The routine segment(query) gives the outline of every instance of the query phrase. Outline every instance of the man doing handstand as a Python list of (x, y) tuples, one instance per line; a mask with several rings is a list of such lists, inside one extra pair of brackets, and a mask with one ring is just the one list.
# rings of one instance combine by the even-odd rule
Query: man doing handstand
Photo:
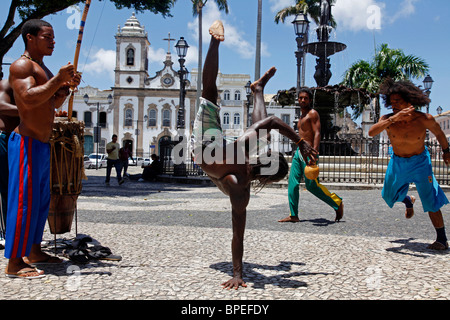
[[(210, 28), (211, 41), (204, 65), (203, 78), (203, 87), (201, 103), (194, 125), (193, 134), (191, 141), (195, 160), (203, 170), (223, 193), (229, 196), (232, 208), (232, 217), (233, 233), (232, 244), (233, 278), (222, 284), (227, 289), (233, 288), (237, 289), (241, 286), (246, 287), (243, 277), (243, 266), (242, 262), (244, 234), (246, 219), (246, 208), (249, 202), (251, 181), (258, 180), (262, 185), (281, 180), (288, 172), (288, 165), (283, 156), (274, 152), (267, 156), (270, 160), (270, 170), (262, 159), (252, 164), (250, 150), (251, 141), (261, 140), (267, 137), (269, 132), (274, 129), (298, 144), (302, 156), (314, 159), (317, 152), (307, 142), (300, 138), (291, 127), (275, 116), (267, 117), (263, 96), (264, 87), (269, 79), (274, 75), (277, 70), (273, 67), (269, 70), (258, 80), (251, 85), (254, 98), (254, 110), (252, 115), (253, 125), (246, 130), (244, 134), (235, 141), (227, 144), (222, 135), (219, 113), (220, 109), (217, 105), (218, 94), (216, 84), (216, 79), (218, 72), (218, 51), (220, 42), (224, 40), (223, 24), (217, 20)], [(204, 153), (212, 148), (216, 161), (207, 161)], [(243, 154), (245, 161), (240, 161), (239, 156)], [(273, 173), (273, 166), (278, 170)], [(224, 155), (218, 160), (218, 155)], [(212, 130), (213, 136), (209, 135)]]

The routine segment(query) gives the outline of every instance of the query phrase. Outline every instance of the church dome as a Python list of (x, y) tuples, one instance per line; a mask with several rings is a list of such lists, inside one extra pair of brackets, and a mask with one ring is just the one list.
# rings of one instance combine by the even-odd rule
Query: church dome
[(134, 35), (132, 36), (139, 35), (144, 35), (145, 37), (145, 31), (144, 27), (140, 24), (139, 20), (136, 17), (134, 12), (131, 17), (127, 20), (124, 26), (121, 30), (121, 34), (124, 35)]

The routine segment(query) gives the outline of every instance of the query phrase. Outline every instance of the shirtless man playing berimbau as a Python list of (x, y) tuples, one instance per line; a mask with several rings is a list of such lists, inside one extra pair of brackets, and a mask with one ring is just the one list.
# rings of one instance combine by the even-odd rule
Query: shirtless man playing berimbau
[(414, 182), (421, 200), (424, 212), (428, 212), (431, 221), (436, 230), (437, 240), (427, 248), (438, 250), (446, 250), (448, 246), (443, 217), (440, 208), (448, 202), (447, 198), (437, 182), (432, 171), (430, 156), (425, 144), (427, 129), (434, 134), (442, 149), (444, 162), (449, 166), (450, 156), (449, 145), (446, 136), (432, 115), (416, 111), (413, 105), (422, 106), (427, 104), (430, 100), (420, 89), (408, 81), (399, 81), (394, 83), (392, 80), (388, 80), (381, 86), (380, 93), (384, 95), (386, 107), (392, 106), (393, 112), (381, 117), (378, 123), (372, 126), (369, 131), (369, 136), (375, 136), (386, 130), (394, 153), (388, 165), (382, 195), (387, 204), (392, 208), (395, 202), (404, 202), (407, 208), (405, 218), (410, 218), (414, 215), (412, 197), (407, 195), (410, 183)]
[[(270, 130), (277, 130), (282, 134), (298, 144), (302, 155), (315, 159), (317, 152), (290, 127), (280, 119), (273, 116), (267, 117), (263, 96), (264, 87), (269, 79), (277, 72), (273, 67), (251, 86), (254, 97), (254, 110), (252, 114), (253, 125), (246, 130), (244, 134), (235, 141), (227, 144), (222, 136), (219, 113), (220, 109), (217, 105), (218, 94), (216, 84), (216, 80), (218, 72), (218, 51), (220, 42), (224, 40), (223, 24), (217, 21), (210, 27), (211, 41), (204, 65), (202, 99), (194, 126), (192, 139), (194, 159), (223, 193), (229, 196), (232, 208), (232, 217), (233, 233), (232, 244), (233, 278), (223, 284), (224, 288), (237, 288), (247, 286), (243, 280), (243, 247), (246, 218), (246, 208), (249, 202), (251, 182), (258, 179), (263, 185), (281, 180), (288, 173), (288, 164), (282, 155), (274, 152), (269, 155), (270, 163), (265, 165), (262, 161), (252, 164), (250, 160), (249, 142), (266, 138)], [(223, 157), (213, 162), (209, 162), (204, 156), (208, 149), (211, 150), (211, 145), (218, 155), (223, 150)], [(269, 166), (277, 170), (269, 174), (264, 171)], [(210, 139), (209, 130), (216, 131), (215, 139)], [(245, 161), (239, 161), (239, 152), (244, 153)]]
[(49, 177), (50, 151), (49, 140), (51, 133), (56, 109), (60, 107), (69, 93), (69, 86), (75, 88), (80, 83), (81, 77), (74, 69), (73, 65), (69, 63), (61, 68), (58, 73), (54, 76), (43, 63), (43, 57), (52, 55), (55, 43), (53, 27), (46, 22), (41, 20), (28, 20), (22, 28), (22, 36), (25, 43), (25, 53), (11, 65), (9, 79), (14, 94), (14, 98), (19, 111), (20, 123), (10, 136), (8, 146), (9, 168), (9, 182), (7, 224), (5, 250), (5, 257), (9, 259), (6, 271), (7, 277), (38, 278), (43, 276), (42, 272), (32, 267), (31, 264), (48, 263), (61, 263), (61, 259), (48, 255), (41, 250), (42, 237), (48, 213), (50, 198)]

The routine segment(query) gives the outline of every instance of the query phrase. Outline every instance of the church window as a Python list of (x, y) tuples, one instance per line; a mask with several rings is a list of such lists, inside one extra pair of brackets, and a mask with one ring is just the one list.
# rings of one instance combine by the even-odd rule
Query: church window
[(235, 91), (235, 99), (236, 101), (240, 101), (241, 99), (241, 94), (239, 90)]
[(107, 113), (105, 112), (100, 112), (99, 115), (99, 123), (98, 125), (103, 128), (106, 128), (107, 122)]
[(85, 111), (84, 114), (84, 119), (85, 127), (92, 127), (92, 112), (88, 111)]
[(156, 121), (157, 121), (156, 117), (157, 113), (155, 109), (151, 109), (149, 112), (148, 126), (156, 126)]
[(133, 113), (132, 109), (126, 109), (125, 112), (125, 121), (124, 126), (132, 126), (133, 124)]
[(166, 109), (164, 110), (163, 111), (163, 121), (162, 125), (165, 127), (170, 127), (171, 123), (170, 118), (171, 113), (170, 110)]
[(134, 49), (130, 48), (127, 51), (127, 58), (126, 56), (127, 61), (127, 65), (134, 65), (135, 53)]
[(230, 100), (230, 91), (229, 90), (225, 90), (224, 93), (224, 100)]

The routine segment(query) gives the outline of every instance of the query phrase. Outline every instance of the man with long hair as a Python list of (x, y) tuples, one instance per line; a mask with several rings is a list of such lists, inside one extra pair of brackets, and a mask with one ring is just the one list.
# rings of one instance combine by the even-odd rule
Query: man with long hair
[(224, 288), (233, 288), (238, 289), (240, 285), (244, 287), (242, 262), (244, 233), (246, 218), (246, 210), (250, 197), (250, 188), (252, 181), (257, 180), (263, 185), (281, 180), (288, 172), (288, 165), (283, 155), (273, 152), (259, 155), (258, 159), (251, 159), (252, 141), (256, 146), (269, 136), (270, 130), (274, 129), (298, 144), (302, 155), (314, 158), (317, 152), (290, 127), (280, 119), (274, 116), (268, 117), (264, 103), (263, 90), (267, 82), (276, 72), (274, 66), (269, 70), (258, 80), (253, 83), (251, 87), (254, 97), (254, 109), (252, 115), (253, 125), (246, 130), (244, 134), (235, 141), (227, 142), (223, 135), (220, 123), (220, 109), (217, 105), (218, 94), (216, 83), (219, 61), (218, 49), (221, 41), (224, 41), (224, 30), (221, 22), (216, 20), (210, 28), (211, 41), (204, 65), (203, 74), (203, 87), (201, 103), (194, 125), (191, 141), (193, 149), (194, 160), (200, 165), (203, 170), (223, 193), (229, 196), (232, 208), (233, 239), (232, 244), (233, 278), (223, 284)]
[(419, 88), (409, 81), (393, 81), (389, 79), (384, 82), (380, 88), (386, 107), (392, 107), (393, 112), (382, 116), (379, 121), (369, 129), (369, 136), (375, 136), (386, 130), (388, 136), (393, 149), (393, 154), (390, 160), (386, 173), (382, 196), (391, 209), (395, 202), (403, 202), (406, 206), (406, 218), (411, 218), (414, 214), (413, 204), (415, 199), (407, 195), (410, 183), (415, 183), (423, 208), (424, 212), (429, 212), (429, 216), (437, 234), (437, 238), (435, 242), (428, 246), (429, 249), (440, 250), (448, 249), (448, 245), (443, 218), (440, 208), (449, 202), (447, 198), (437, 182), (433, 173), (430, 156), (425, 144), (427, 129), (434, 134), (442, 149), (444, 161), (448, 167), (450, 159), (449, 143), (441, 128), (432, 115), (415, 110), (415, 106), (424, 106), (430, 102), (428, 96)]

